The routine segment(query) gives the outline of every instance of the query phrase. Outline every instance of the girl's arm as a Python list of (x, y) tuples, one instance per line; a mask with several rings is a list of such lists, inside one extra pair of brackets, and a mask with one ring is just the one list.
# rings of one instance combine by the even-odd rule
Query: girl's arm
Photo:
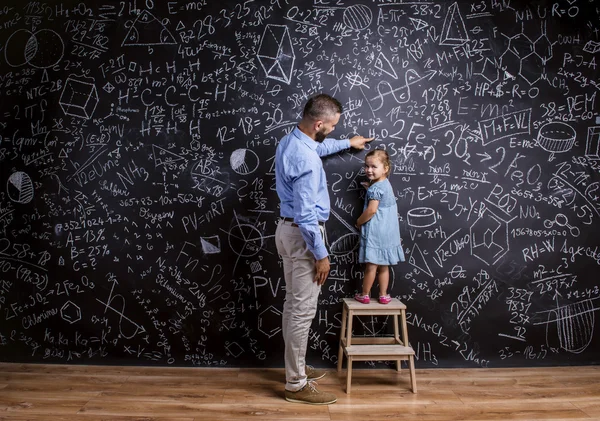
[(358, 219), (357, 222), (357, 227), (359, 228), (371, 219), (376, 213), (378, 209), (379, 204), (379, 200), (369, 200), (367, 207)]

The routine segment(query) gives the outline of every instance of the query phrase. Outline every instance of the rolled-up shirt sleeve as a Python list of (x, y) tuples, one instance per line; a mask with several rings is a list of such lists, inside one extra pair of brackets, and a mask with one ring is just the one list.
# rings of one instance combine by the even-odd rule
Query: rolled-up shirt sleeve
[(339, 140), (332, 138), (326, 138), (323, 142), (319, 143), (316, 149), (318, 156), (322, 157), (336, 153), (346, 149), (350, 148), (350, 140), (348, 139)]
[(316, 198), (318, 197), (319, 183), (321, 173), (321, 169), (314, 162), (302, 160), (296, 163), (296, 173), (293, 184), (293, 192), (295, 207), (294, 221), (299, 227), (302, 235), (309, 249), (313, 254), (317, 260), (327, 257), (328, 253), (323, 240), (318, 222), (316, 209), (317, 205)]

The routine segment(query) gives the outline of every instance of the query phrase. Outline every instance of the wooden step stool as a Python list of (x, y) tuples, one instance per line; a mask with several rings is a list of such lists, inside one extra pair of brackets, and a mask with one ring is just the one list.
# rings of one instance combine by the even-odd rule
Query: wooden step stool
[[(381, 304), (374, 302), (367, 304), (360, 303), (352, 298), (343, 298), (343, 304), (342, 323), (337, 367), (338, 373), (342, 368), (344, 354), (347, 358), (347, 378), (346, 393), (350, 395), (351, 387), (352, 365), (353, 361), (367, 361), (390, 360), (396, 361), (396, 369), (400, 372), (400, 362), (408, 359), (412, 391), (417, 394), (416, 380), (414, 364), (414, 350), (409, 346), (406, 319), (406, 305), (394, 298), (389, 304)], [(352, 338), (352, 326), (353, 316), (392, 316), (394, 325), (394, 337), (358, 337)], [(402, 330), (402, 334), (400, 338), (398, 316), (400, 316)]]

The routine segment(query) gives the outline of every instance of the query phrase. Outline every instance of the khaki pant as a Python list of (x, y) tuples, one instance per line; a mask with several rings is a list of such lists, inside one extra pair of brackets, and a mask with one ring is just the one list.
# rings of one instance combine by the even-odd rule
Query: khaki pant
[(316, 314), (318, 298), (321, 288), (314, 280), (316, 273), (314, 256), (307, 246), (298, 227), (294, 227), (288, 222), (282, 220), (277, 226), (275, 238), (277, 250), (283, 261), (286, 295), (283, 308), (282, 327), (282, 332), (285, 344), (285, 352), (284, 356), (286, 377), (286, 389), (290, 391), (298, 391), (306, 385), (305, 362), (310, 326)]

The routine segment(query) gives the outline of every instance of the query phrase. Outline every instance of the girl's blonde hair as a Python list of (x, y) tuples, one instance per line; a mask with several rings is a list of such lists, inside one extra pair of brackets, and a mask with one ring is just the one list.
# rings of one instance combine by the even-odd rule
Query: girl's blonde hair
[(391, 163), (389, 155), (386, 150), (380, 149), (374, 149), (367, 153), (365, 160), (370, 157), (374, 157), (377, 159), (379, 159), (386, 169), (385, 173), (387, 178), (389, 176), (391, 168)]

